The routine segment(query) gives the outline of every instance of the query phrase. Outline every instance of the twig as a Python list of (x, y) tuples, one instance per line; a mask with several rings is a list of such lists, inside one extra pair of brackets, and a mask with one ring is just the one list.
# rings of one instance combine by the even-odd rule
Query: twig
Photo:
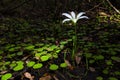
[(119, 14), (120, 14), (120, 12), (117, 8), (113, 6), (111, 2), (108, 0), (106, 0), (111, 7)]
[(98, 5), (96, 5), (92, 8), (86, 11), (87, 12), (88, 12), (100, 6), (103, 2), (99, 3)]

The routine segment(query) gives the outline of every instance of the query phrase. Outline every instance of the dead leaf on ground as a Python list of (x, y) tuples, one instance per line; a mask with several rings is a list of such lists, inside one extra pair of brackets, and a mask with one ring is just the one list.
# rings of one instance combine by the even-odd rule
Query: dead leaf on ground
[(75, 56), (76, 63), (79, 64), (80, 64), (81, 61), (81, 57), (79, 56)]
[(95, 72), (96, 71), (95, 68), (91, 67), (89, 67), (89, 69), (91, 72)]
[(69, 69), (73, 70), (73, 67), (68, 60), (65, 60), (65, 62), (69, 68)]
[(25, 77), (31, 80), (33, 80), (34, 76), (30, 76), (32, 75), (28, 72), (25, 72), (24, 75)]
[(49, 75), (39, 78), (39, 80), (51, 80), (53, 78)]
[(56, 80), (60, 80), (54, 75), (53, 78)]

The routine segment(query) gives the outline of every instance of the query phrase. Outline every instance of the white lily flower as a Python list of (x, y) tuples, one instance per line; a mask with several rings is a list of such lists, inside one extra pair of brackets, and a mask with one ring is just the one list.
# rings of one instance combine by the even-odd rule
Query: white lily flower
[(76, 23), (79, 19), (83, 19), (84, 18), (88, 19), (88, 17), (86, 16), (81, 16), (86, 13), (84, 12), (80, 12), (80, 13), (76, 15), (75, 12), (71, 11), (73, 12), (70, 12), (70, 14), (66, 13), (62, 13), (62, 15), (68, 17), (61, 22), (63, 23), (67, 21), (71, 21), (76, 24)]

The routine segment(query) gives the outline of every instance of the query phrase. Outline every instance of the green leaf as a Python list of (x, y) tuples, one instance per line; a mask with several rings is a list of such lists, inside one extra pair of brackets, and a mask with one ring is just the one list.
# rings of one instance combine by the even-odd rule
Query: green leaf
[(105, 62), (107, 63), (105, 64), (109, 65), (113, 65), (112, 62), (112, 60), (109, 60)]
[(33, 66), (34, 69), (38, 69), (42, 67), (44, 65), (42, 63), (38, 63)]
[(19, 56), (23, 55), (23, 54), (22, 50), (21, 52), (17, 52), (18, 57)]
[(51, 64), (49, 68), (51, 70), (57, 70), (59, 68), (58, 65), (54, 64)]
[(36, 63), (34, 61), (30, 61), (27, 63), (27, 67), (31, 67)]
[(115, 61), (120, 62), (120, 57), (114, 56), (112, 56), (111, 59)]
[(107, 69), (104, 69), (103, 72), (104, 74), (108, 74), (109, 73)]
[(27, 50), (33, 50), (35, 46), (31, 45), (28, 46), (24, 48)]
[(52, 56), (55, 58), (58, 58), (58, 54), (56, 53), (55, 52)]
[(4, 65), (9, 65), (10, 63), (10, 61), (8, 61), (4, 63), (6, 64)]
[(16, 63), (11, 63), (10, 66), (10, 68), (12, 68), (16, 66)]
[(61, 62), (60, 67), (64, 68), (68, 66), (67, 65), (66, 63), (62, 63)]
[(58, 53), (62, 50), (56, 50), (56, 53)]
[(65, 41), (61, 41), (60, 44), (63, 45), (67, 44), (69, 42)]
[(12, 76), (12, 74), (11, 73), (7, 73), (3, 75), (2, 74), (1, 80), (7, 80), (11, 78)]
[(15, 51), (15, 48), (10, 48), (9, 51), (11, 52)]
[(4, 51), (0, 50), (0, 54), (4, 53)]
[(104, 56), (102, 55), (98, 55), (93, 57), (97, 60), (103, 60), (104, 58)]
[(117, 78), (113, 77), (109, 77), (109, 79), (107, 80), (119, 80)]
[(43, 48), (34, 49), (38, 52), (40, 52), (44, 50), (44, 48)]
[(21, 64), (20, 64), (13, 68), (14, 71), (18, 71), (23, 69), (25, 67)]
[(103, 77), (99, 76), (95, 79), (98, 80), (103, 80)]
[(90, 53), (85, 53), (85, 55), (88, 59), (89, 58), (93, 55)]
[(47, 56), (42, 56), (41, 59), (41, 61), (47, 61), (49, 58), (49, 56), (45, 55)]
[(19, 65), (23, 65), (25, 63), (22, 61), (17, 61), (16, 63)]
[(95, 62), (95, 60), (89, 60), (90, 65), (91, 64)]
[(115, 73), (114, 71), (115, 75), (119, 75), (120, 77), (120, 71), (115, 71)]

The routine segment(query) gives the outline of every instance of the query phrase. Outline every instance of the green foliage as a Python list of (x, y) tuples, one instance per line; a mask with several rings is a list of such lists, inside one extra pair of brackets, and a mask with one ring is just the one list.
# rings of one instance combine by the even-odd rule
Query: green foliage
[(24, 62), (20, 61), (15, 62), (17, 63), (17, 66), (14, 67), (13, 70), (16, 71), (22, 70), (24, 67)]
[(47, 61), (49, 58), (49, 56), (45, 55), (47, 56), (41, 56), (41, 61)]
[(38, 69), (42, 67), (44, 65), (42, 63), (38, 63), (33, 66), (34, 69)]
[(51, 64), (49, 68), (51, 70), (56, 70), (60, 67), (59, 66), (55, 64)]
[[(73, 46), (72, 42), (74, 41), (75, 43), (75, 37), (71, 38), (74, 34), (73, 26), (66, 26), (62, 29), (58, 31), (61, 34), (56, 34), (56, 32), (52, 33), (53, 30), (50, 30), (52, 26), (48, 25), (47, 23), (41, 24), (46, 26), (36, 28), (36, 26), (32, 27), (26, 22), (20, 22), (15, 21), (11, 20), (7, 20), (2, 29), (3, 31), (0, 32), (0, 35), (4, 35), (0, 37), (0, 45), (2, 45), (0, 48), (0, 72), (8, 71), (12, 71), (11, 75), (12, 74), (16, 73), (16, 72), (21, 70), (27, 69), (27, 67), (35, 69), (39, 69), (49, 64), (51, 64), (48, 68), (53, 71), (58, 69), (61, 68), (63, 69), (67, 67), (67, 63), (60, 63), (59, 61), (63, 62), (63, 56), (65, 58), (64, 59), (68, 59), (71, 61), (72, 50)], [(110, 23), (112, 24), (104, 23), (99, 23), (95, 22), (97, 23), (90, 23), (90, 25), (82, 24), (78, 27), (77, 32), (78, 30), (77, 39), (77, 45), (79, 52), (80, 50), (80, 55), (82, 63), (85, 64), (84, 60), (85, 56), (88, 60), (88, 67), (91, 66), (96, 66), (96, 64), (99, 68), (95, 69), (97, 70), (102, 73), (103, 73), (103, 75), (108, 77), (113, 76), (112, 78), (109, 78), (109, 80), (118, 80), (114, 78), (117, 76), (120, 76), (120, 73), (118, 68), (114, 68), (119, 64), (120, 60), (119, 56), (119, 49), (120, 45), (118, 44), (119, 40), (116, 38), (119, 33), (119, 24), (114, 23), (116, 24)], [(101, 75), (97, 77), (97, 80), (103, 80), (104, 77), (101, 77)], [(53, 33), (57, 37), (53, 38)], [(73, 66), (74, 65), (70, 62), (71, 66)], [(62, 28), (61, 25), (57, 25), (58, 26)], [(54, 24), (54, 28), (57, 26), (55, 25)], [(57, 60), (58, 62), (56, 66), (56, 64)], [(82, 54), (84, 57), (81, 57)], [(1, 27), (0, 25), (0, 29), (1, 31)], [(113, 18), (110, 19), (113, 20)], [(10, 23), (9, 25), (7, 24)], [(85, 66), (87, 65), (82, 65)]]
[(95, 79), (98, 80), (103, 80), (103, 77), (99, 76)]
[(108, 69), (104, 69), (103, 72), (104, 74), (108, 74), (109, 73)]
[(94, 56), (94, 59), (97, 60), (103, 60), (104, 58), (104, 56), (102, 55), (98, 55)]
[(117, 78), (113, 77), (109, 77), (109, 79), (107, 80), (119, 80)]
[(111, 59), (115, 61), (120, 62), (120, 57), (114, 56), (112, 56)]
[(27, 67), (31, 67), (36, 63), (34, 61), (30, 61), (27, 63)]
[(67, 64), (66, 63), (62, 63), (61, 62), (60, 67), (65, 68), (67, 67)]
[(7, 80), (11, 78), (12, 76), (12, 74), (11, 73), (7, 73), (3, 75), (2, 74), (1, 80)]

